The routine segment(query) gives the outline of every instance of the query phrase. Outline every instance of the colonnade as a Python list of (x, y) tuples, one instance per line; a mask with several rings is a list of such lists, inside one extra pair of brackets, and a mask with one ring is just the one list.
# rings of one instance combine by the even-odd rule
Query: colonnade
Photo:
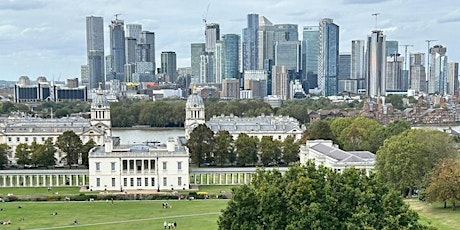
[(0, 187), (40, 187), (63, 186), (83, 186), (89, 184), (89, 179), (88, 170), (29, 170), (4, 170), (0, 172)]
[[(190, 185), (232, 185), (251, 184), (253, 177), (256, 172), (258, 168), (252, 167), (243, 167), (239, 168), (191, 168), (189, 173), (190, 175)], [(265, 170), (271, 170), (276, 169), (283, 173), (289, 169), (286, 167), (281, 167), (277, 168), (265, 168)]]

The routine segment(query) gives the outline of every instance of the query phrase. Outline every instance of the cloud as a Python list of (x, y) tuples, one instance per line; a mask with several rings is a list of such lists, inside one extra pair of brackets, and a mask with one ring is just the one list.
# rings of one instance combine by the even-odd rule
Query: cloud
[(372, 4), (384, 2), (389, 1), (387, 0), (343, 0), (343, 3), (346, 4)]
[(460, 22), (460, 9), (457, 9), (449, 13), (437, 20), (438, 23), (445, 23)]
[(29, 1), (21, 0), (2, 0), (4, 1), (0, 1), (0, 10), (4, 10), (23, 11), (37, 9), (45, 7), (46, 5), (47, 4), (42, 1), (38, 0), (27, 0)]

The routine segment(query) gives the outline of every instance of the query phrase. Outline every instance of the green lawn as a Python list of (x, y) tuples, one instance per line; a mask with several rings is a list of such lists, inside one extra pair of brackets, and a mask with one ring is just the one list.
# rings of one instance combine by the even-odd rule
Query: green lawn
[(450, 202), (448, 204), (448, 208), (444, 209), (442, 203), (428, 204), (430, 203), (423, 202), (416, 199), (405, 200), (410, 206), (414, 210), (420, 215), (421, 222), (425, 224), (433, 226), (441, 230), (456, 230), (460, 229), (460, 209), (455, 210), (457, 211), (452, 211)]
[[(104, 201), (88, 202), (22, 202), (0, 203), (0, 207), (4, 209), (0, 213), (0, 220), (5, 221), (10, 219), (13, 225), (7, 226), (2, 226), (1, 229), (48, 229), (66, 229), (70, 228), (85, 229), (111, 230), (116, 229), (163, 229), (163, 221), (173, 222), (176, 221), (179, 229), (189, 229), (212, 230), (217, 229), (217, 220), (221, 210), (224, 208), (229, 200), (195, 200), (191, 201), (183, 200), (173, 200), (167, 201), (173, 208), (162, 209), (162, 201), (144, 201), (114, 201), (114, 203)], [(74, 219), (78, 219), (78, 225), (73, 225)], [(50, 215), (54, 212), (58, 212), (56, 216)], [(24, 221), (19, 220), (24, 216)]]

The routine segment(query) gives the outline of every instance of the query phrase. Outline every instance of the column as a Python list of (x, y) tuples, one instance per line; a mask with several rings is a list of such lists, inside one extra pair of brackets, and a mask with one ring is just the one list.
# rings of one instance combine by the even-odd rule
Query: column
[(86, 175), (83, 175), (83, 185), (86, 185)]
[(208, 172), (206, 175), (206, 184), (209, 185), (209, 178), (210, 174)]
[(81, 176), (77, 174), (76, 177), (76, 185), (79, 186), (80, 185), (79, 182), (79, 176)]
[(221, 172), (218, 174), (219, 178), (219, 183), (221, 186), (222, 182), (222, 173)]
[(30, 181), (30, 187), (35, 187), (33, 185), (33, 181), (34, 175), (29, 175), (30, 179), (29, 177)]
[(49, 185), (50, 187), (53, 186), (53, 181), (52, 178), (53, 180), (53, 175), (49, 175)]
[(40, 185), (40, 177), (37, 173), (37, 175), (35, 175), (36, 179), (36, 187), (39, 187)]
[(200, 174), (200, 185), (204, 184), (203, 183), (203, 174)]
[(194, 183), (196, 186), (197, 182), (197, 178), (196, 180), (197, 174), (195, 172), (194, 177)]
[(243, 176), (243, 183), (246, 184), (246, 174), (248, 173), (244, 173)]
[(3, 180), (3, 187), (6, 187), (6, 176), (2, 176)]

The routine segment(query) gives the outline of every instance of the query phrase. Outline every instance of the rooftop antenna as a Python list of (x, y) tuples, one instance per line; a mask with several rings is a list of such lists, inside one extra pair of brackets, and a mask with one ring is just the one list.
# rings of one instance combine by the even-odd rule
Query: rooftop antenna
[(375, 29), (378, 29), (378, 16), (381, 14), (379, 13), (374, 13), (371, 15), (375, 17)]
[(115, 16), (115, 20), (118, 20), (118, 16), (122, 14), (120, 13), (118, 13), (113, 16)]

